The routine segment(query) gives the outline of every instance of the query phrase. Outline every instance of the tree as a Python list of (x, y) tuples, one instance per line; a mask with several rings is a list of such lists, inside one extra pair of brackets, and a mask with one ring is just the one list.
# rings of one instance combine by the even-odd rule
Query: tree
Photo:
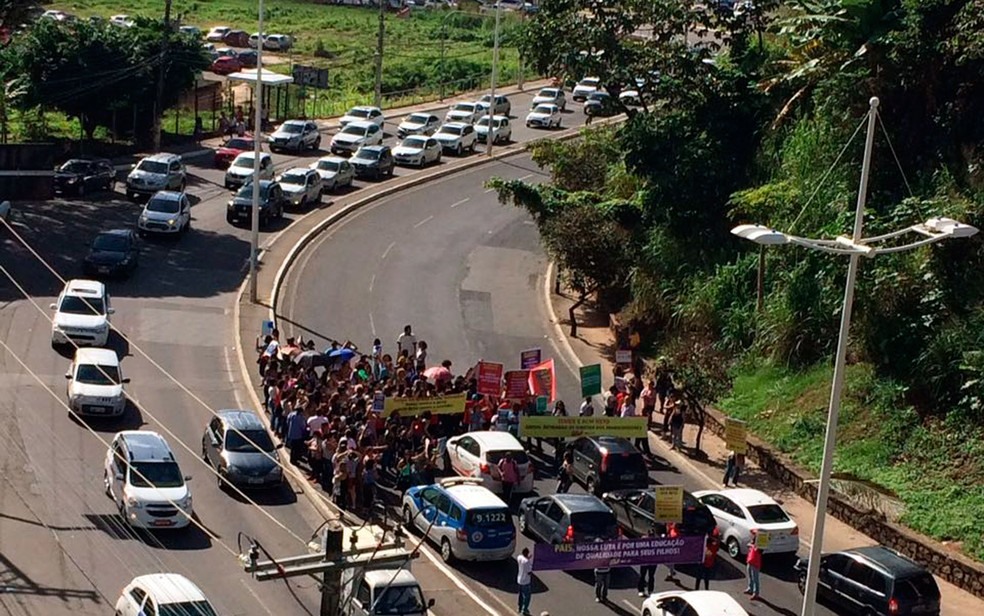
[(731, 390), (733, 381), (728, 372), (729, 360), (713, 346), (713, 342), (695, 334), (678, 339), (666, 349), (666, 368), (673, 376), (673, 381), (678, 393), (686, 404), (686, 408), (698, 423), (698, 430), (694, 450), (701, 453), (702, 437), (706, 422), (707, 406), (715, 402)]
[(28, 22), (31, 18), (37, 6), (35, 2), (28, 0), (0, 0), (0, 43), (5, 43), (5, 37), (9, 35), (16, 27)]

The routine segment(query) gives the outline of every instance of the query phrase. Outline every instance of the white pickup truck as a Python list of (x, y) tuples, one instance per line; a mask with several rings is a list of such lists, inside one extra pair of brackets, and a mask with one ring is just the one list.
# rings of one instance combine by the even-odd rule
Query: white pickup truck
[[(341, 613), (345, 616), (425, 616), (434, 605), (434, 600), (425, 601), (420, 585), (410, 569), (412, 560), (408, 551), (406, 560), (345, 569), (342, 574)], [(346, 530), (345, 543), (359, 549), (365, 549), (378, 540), (378, 533), (368, 533), (364, 530), (358, 534), (356, 544), (351, 544), (351, 531)], [(387, 556), (394, 554), (392, 548), (385, 550)]]

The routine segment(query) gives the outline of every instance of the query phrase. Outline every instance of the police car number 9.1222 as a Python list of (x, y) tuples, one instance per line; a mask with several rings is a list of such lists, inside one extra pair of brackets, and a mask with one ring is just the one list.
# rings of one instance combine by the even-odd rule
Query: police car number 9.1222
[(502, 523), (506, 522), (507, 518), (506, 514), (503, 512), (493, 512), (491, 513), (476, 513), (474, 517), (476, 523), (481, 524), (485, 524)]

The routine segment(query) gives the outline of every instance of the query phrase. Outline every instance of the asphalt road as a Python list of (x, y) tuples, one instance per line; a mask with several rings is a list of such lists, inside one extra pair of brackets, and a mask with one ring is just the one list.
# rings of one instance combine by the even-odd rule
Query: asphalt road
[[(557, 362), (558, 396), (576, 408), (580, 391), (573, 371), (557, 348), (544, 304), (544, 276), (546, 265), (535, 228), (523, 210), (499, 204), (483, 183), (492, 176), (544, 180), (543, 173), (525, 156), (517, 156), (445, 178), (368, 206), (335, 225), (309, 246), (289, 273), (281, 299), (280, 312), (298, 325), (296, 331), (350, 340), (367, 347), (377, 335), (390, 350), (405, 324), (412, 324), (419, 339), (428, 341), (431, 364), (450, 358), (458, 372), (482, 358), (518, 367), (520, 350), (537, 347)], [(546, 572), (535, 575), (532, 611), (548, 610), (553, 614), (640, 614), (641, 600), (635, 592), (636, 572), (628, 569), (615, 572), (608, 606), (594, 603), (591, 572)], [(787, 565), (767, 564), (763, 584), (764, 601), (753, 603), (740, 593), (744, 588), (744, 568), (721, 554), (713, 587), (737, 595), (752, 615), (798, 615), (801, 599)], [(515, 611), (515, 561), (501, 564), (455, 564), (459, 577), (501, 615)], [(705, 480), (658, 457), (651, 474), (656, 481), (693, 490), (711, 487)], [(543, 472), (535, 487), (542, 494), (554, 490), (551, 461), (534, 456)], [(692, 588), (692, 569), (681, 567), (680, 578), (683, 587)], [(682, 588), (663, 579), (666, 570), (661, 568), (656, 590)], [(532, 544), (528, 538), (521, 538), (520, 547)], [(817, 613), (829, 614), (822, 606)]]
[[(0, 613), (38, 615), (110, 613), (122, 587), (135, 575), (160, 571), (180, 572), (196, 581), (223, 614), (304, 614), (318, 611), (315, 581), (303, 577), (289, 583), (250, 581), (235, 557), (240, 532), (257, 539), (274, 555), (304, 553), (304, 543), (321, 520), (309, 503), (289, 490), (256, 496), (260, 509), (217, 490), (215, 479), (198, 457), (202, 432), (214, 409), (246, 407), (248, 398), (235, 355), (232, 310), (245, 273), (249, 250), (249, 231), (226, 223), (223, 175), (207, 158), (189, 162), (189, 192), (193, 201), (193, 231), (176, 241), (150, 240), (143, 243), (140, 268), (130, 280), (108, 282), (116, 313), (112, 322), (130, 339), (131, 345), (114, 336), (113, 344), (123, 359), (123, 372), (132, 379), (127, 391), (138, 401), (121, 421), (90, 424), (97, 437), (70, 419), (64, 406), (65, 373), (71, 358), (50, 349), (49, 306), (63, 285), (5, 230), (0, 230), (0, 263), (42, 309), (40, 313), (6, 276), (0, 276), (0, 335), (12, 352), (0, 351), (0, 371), (4, 393), (0, 407), (0, 463), (3, 469), (0, 502)], [(195, 511), (205, 530), (131, 534), (122, 527), (114, 506), (101, 490), (106, 443), (117, 430), (141, 427), (160, 431), (170, 443), (185, 474), (191, 474)], [(133, 226), (141, 208), (116, 194), (90, 195), (85, 201), (61, 199), (43, 203), (16, 203), (11, 224), (64, 279), (81, 276), (80, 261), (98, 230)], [(451, 588), (436, 569), (425, 563), (419, 574), (426, 588)], [(322, 152), (298, 158), (273, 154), (278, 170), (311, 163)], [(285, 220), (260, 234), (264, 243), (303, 213), (290, 213)], [(526, 129), (520, 117), (513, 138), (522, 141), (544, 133)], [(531, 94), (513, 96), (514, 114), (525, 114)], [(139, 347), (195, 396), (188, 394), (137, 351)], [(583, 116), (577, 112), (565, 114), (565, 127), (583, 123)], [(345, 196), (326, 197), (321, 209), (337, 208)], [(417, 172), (398, 168), (397, 177)], [(394, 133), (398, 118), (386, 125)], [(358, 181), (349, 195), (365, 185)]]

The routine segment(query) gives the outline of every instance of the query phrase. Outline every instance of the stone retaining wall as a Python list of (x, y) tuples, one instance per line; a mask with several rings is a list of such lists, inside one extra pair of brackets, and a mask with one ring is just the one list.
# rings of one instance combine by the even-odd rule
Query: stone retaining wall
[[(830, 492), (828, 500), (828, 512), (881, 544), (890, 547), (924, 565), (937, 576), (979, 597), (984, 598), (984, 565), (956, 552), (948, 550), (941, 544), (912, 530), (886, 520), (880, 513), (862, 510), (837, 493)], [(815, 477), (797, 466), (781, 453), (773, 450), (768, 444), (753, 435), (749, 435), (747, 457), (769, 475), (813, 504), (816, 500), (816, 489)], [(712, 409), (707, 409), (706, 428), (723, 439), (724, 435), (724, 414)]]

